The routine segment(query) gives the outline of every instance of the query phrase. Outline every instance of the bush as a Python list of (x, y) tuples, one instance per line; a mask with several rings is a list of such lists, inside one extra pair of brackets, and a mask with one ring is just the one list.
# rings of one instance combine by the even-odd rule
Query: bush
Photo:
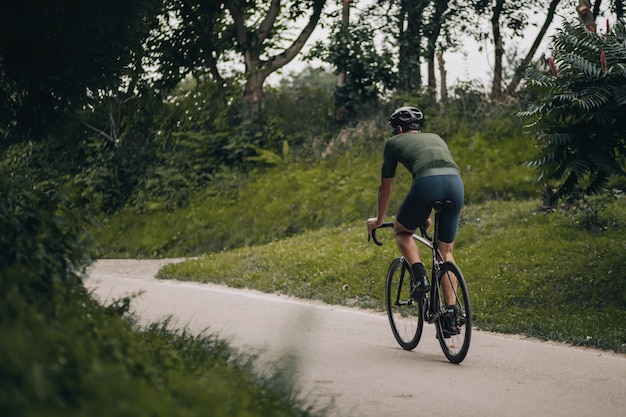
[(623, 116), (626, 108), (626, 27), (621, 21), (611, 30), (607, 22), (607, 33), (601, 35), (590, 31), (583, 26), (565, 22), (554, 38), (553, 45), (554, 59), (550, 58), (552, 74), (547, 74), (534, 69), (528, 71), (526, 80), (539, 96), (539, 100), (519, 115), (528, 119), (530, 129), (538, 135), (539, 153), (529, 164), (539, 168), (542, 181), (555, 190), (552, 200), (577, 194), (594, 195), (604, 191), (613, 176), (626, 176), (624, 161), (626, 150), (626, 120)]
[(254, 357), (241, 355), (213, 336), (189, 334), (186, 330), (171, 330), (167, 322), (154, 324), (145, 329), (137, 329), (128, 313), (130, 299), (120, 299), (105, 308), (95, 301), (82, 284), (82, 275), (88, 259), (86, 240), (82, 231), (86, 221), (73, 204), (68, 192), (61, 192), (54, 188), (36, 189), (26, 181), (8, 181), (9, 175), (0, 175), (0, 331), (0, 415), (7, 416), (146, 416), (202, 416), (209, 410), (215, 415), (244, 416), (254, 415), (299, 416), (312, 415), (311, 408), (296, 398), (297, 393), (277, 370), (274, 374), (260, 375), (254, 372)]

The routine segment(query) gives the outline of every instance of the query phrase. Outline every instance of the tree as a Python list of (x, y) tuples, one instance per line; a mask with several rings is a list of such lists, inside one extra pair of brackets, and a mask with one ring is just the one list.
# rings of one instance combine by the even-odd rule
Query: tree
[[(491, 40), (494, 50), (493, 66), (494, 70), (492, 81), (491, 96), (492, 100), (499, 101), (503, 98), (504, 75), (503, 59), (505, 55), (505, 35), (502, 30), (505, 30), (510, 38), (514, 38), (523, 37), (529, 24), (530, 11), (534, 8), (541, 7), (532, 2), (528, 2), (523, 0), (474, 0), (472, 4), (477, 14), (479, 20), (488, 15), (491, 27)], [(473, 31), (475, 37), (479, 40), (486, 39), (488, 35), (481, 31)], [(478, 22), (477, 27), (481, 27)]]
[[(262, 104), (264, 82), (270, 74), (274, 73), (291, 61), (301, 50), (318, 23), (326, 0), (289, 1), (285, 6), (281, 0), (259, 1), (224, 0), (209, 2), (198, 0), (165, 0), (168, 12), (164, 17), (164, 26), (156, 40), (158, 64), (165, 77), (177, 82), (190, 72), (197, 77), (208, 75), (218, 84), (222, 86), (221, 93), (225, 95), (227, 78), (222, 75), (224, 67), (229, 67), (232, 73), (242, 75), (245, 80), (242, 102), (242, 118), (255, 121), (259, 120)], [(232, 53), (238, 54), (242, 61), (234, 62)], [(305, 22), (301, 28), (293, 29), (298, 23)], [(243, 64), (243, 71), (237, 70), (237, 64)]]
[[(596, 27), (595, 18), (598, 13), (593, 11), (590, 0), (579, 0), (576, 9), (580, 20), (585, 27), (595, 31)], [(601, 1), (595, 2), (598, 8), (601, 2)]]
[(376, 37), (379, 31), (368, 13), (361, 13), (357, 21), (346, 26), (343, 20), (334, 22), (331, 28), (331, 35), (328, 40), (317, 42), (310, 52), (310, 58), (318, 58), (330, 64), (334, 69), (335, 75), (346, 74), (342, 80), (342, 84), (337, 86), (335, 93), (335, 119), (340, 122), (345, 121), (347, 115), (355, 112), (361, 105), (376, 103), (386, 89), (392, 89), (396, 84), (396, 75), (393, 70), (393, 56), (389, 51), (377, 44)]
[(529, 126), (537, 135), (540, 146), (538, 157), (528, 164), (540, 170), (540, 180), (557, 189), (553, 199), (579, 194), (590, 195), (601, 192), (612, 176), (626, 176), (625, 166), (626, 148), (626, 95), (626, 27), (621, 21), (611, 29), (607, 23), (606, 33), (600, 34), (590, 31), (586, 27), (565, 22), (554, 38), (552, 47), (555, 58), (550, 58), (551, 75), (532, 68), (528, 71), (526, 79), (531, 87), (539, 93), (539, 100), (519, 115), (529, 119)]
[(422, 30), (423, 20), (423, 13), (428, 3), (425, 1), (419, 1), (401, 0), (400, 5), (396, 17), (397, 39), (399, 47), (398, 52), (398, 70), (399, 82), (398, 86), (400, 91), (405, 92), (412, 92), (419, 91), (422, 86), (421, 64), (422, 46), (421, 46), (423, 34)]
[[(596, 0), (592, 6), (591, 0), (579, 0), (576, 9), (576, 11), (581, 22), (585, 27), (590, 28), (595, 31), (596, 29), (596, 19), (599, 15), (602, 3), (602, 0)], [(624, 0), (610, 0), (610, 8), (611, 12), (615, 13), (617, 19), (620, 20), (624, 18)]]
[(424, 25), (424, 35), (426, 39), (426, 51), (425, 58), (427, 63), (428, 73), (428, 89), (433, 97), (436, 90), (436, 72), (435, 65), (437, 42), (443, 26), (445, 13), (448, 9), (449, 0), (440, 0), (435, 2), (434, 9), (429, 19)]
[(188, 74), (192, 75), (198, 84), (207, 75), (212, 78), (218, 88), (220, 98), (223, 105), (227, 105), (227, 81), (222, 75), (218, 66), (224, 55), (234, 48), (234, 34), (227, 19), (222, 1), (211, 2), (180, 0), (166, 0), (160, 30), (155, 31), (148, 44), (160, 76), (157, 84), (160, 89), (170, 90)]
[[(313, 0), (292, 3), (289, 12), (289, 17), (294, 20), (304, 15), (305, 11), (311, 6), (312, 12), (296, 39), (285, 49), (278, 53), (262, 58), (273, 47), (278, 47), (278, 44), (269, 42), (277, 32), (276, 24), (281, 8), (281, 0), (272, 0), (265, 13), (263, 20), (254, 28), (248, 26), (246, 16), (252, 9), (243, 7), (239, 1), (231, 0), (225, 0), (225, 5), (233, 18), (238, 50), (244, 58), (246, 73), (246, 82), (242, 99), (245, 116), (249, 116), (252, 121), (257, 120), (260, 114), (263, 92), (263, 85), (268, 76), (290, 62), (301, 50), (315, 28), (321, 15), (326, 0)], [(254, 9), (255, 14), (263, 8), (259, 7)]]
[(515, 70), (512, 80), (507, 86), (507, 90), (510, 95), (514, 95), (523, 77), (526, 68), (531, 64), (532, 60), (538, 49), (545, 35), (555, 16), (557, 6), (558, 6), (561, 0), (551, 0), (544, 22), (533, 43), (525, 56)]

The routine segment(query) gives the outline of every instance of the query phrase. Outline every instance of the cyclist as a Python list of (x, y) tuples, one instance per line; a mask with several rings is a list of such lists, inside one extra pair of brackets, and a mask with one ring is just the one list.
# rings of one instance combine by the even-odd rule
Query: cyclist
[[(453, 246), (464, 196), (464, 188), (459, 169), (443, 139), (435, 133), (423, 133), (424, 117), (422, 111), (414, 107), (400, 107), (393, 112), (389, 120), (393, 136), (385, 142), (377, 204), (377, 217), (371, 218), (367, 221), (368, 234), (371, 235), (373, 229), (381, 226), (389, 204), (398, 162), (412, 173), (412, 186), (399, 207), (394, 225), (395, 237), (398, 248), (411, 267), (414, 289), (411, 295), (415, 298), (429, 290), (430, 284), (416, 243), (411, 236), (420, 225), (430, 226), (430, 216), (433, 203), (438, 200), (451, 200), (454, 205), (441, 212), (438, 233), (439, 249), (445, 261), (454, 262), (453, 253)], [(450, 308), (454, 308), (456, 299), (448, 281), (443, 288), (445, 301)]]

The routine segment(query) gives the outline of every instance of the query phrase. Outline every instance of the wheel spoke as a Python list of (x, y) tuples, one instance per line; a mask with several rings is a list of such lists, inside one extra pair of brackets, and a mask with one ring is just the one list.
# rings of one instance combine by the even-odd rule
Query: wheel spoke
[(410, 296), (411, 292), (410, 275), (402, 258), (398, 258), (391, 263), (387, 276), (386, 289), (386, 303), (388, 316), (392, 331), (396, 340), (403, 349), (410, 350), (414, 349), (419, 342), (423, 328), (422, 303), (413, 301)]
[[(441, 295), (438, 301), (439, 308), (442, 313), (437, 322), (437, 336), (442, 349), (444, 353), (450, 362), (457, 363), (463, 361), (468, 351), (471, 338), (471, 311), (468, 290), (463, 275), (457, 266), (451, 262), (443, 264), (436, 284), (440, 290), (436, 292)], [(443, 284), (448, 284), (448, 291), (453, 290), (455, 300), (453, 307), (448, 307), (445, 302), (445, 297), (443, 293)]]

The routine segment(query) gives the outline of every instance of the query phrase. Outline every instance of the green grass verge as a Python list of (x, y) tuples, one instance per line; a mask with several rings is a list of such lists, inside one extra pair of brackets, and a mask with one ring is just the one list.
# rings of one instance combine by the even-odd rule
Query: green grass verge
[[(376, 214), (376, 193), (379, 181), (384, 136), (368, 139), (336, 154), (327, 160), (313, 163), (293, 162), (247, 174), (232, 174), (212, 183), (205, 189), (198, 192), (185, 207), (170, 211), (165, 209), (162, 201), (145, 202), (138, 206), (128, 207), (115, 215), (101, 218), (102, 227), (93, 232), (100, 243), (99, 257), (126, 258), (182, 257), (222, 251), (244, 246), (264, 244), (324, 227), (339, 226), (350, 221), (369, 217)], [(519, 165), (524, 158), (529, 159), (532, 154), (532, 142), (525, 138), (493, 139), (494, 135), (482, 132), (469, 133), (464, 132), (449, 140), (449, 145), (461, 169), (465, 185), (466, 201), (476, 203), (496, 198), (527, 198), (535, 195), (537, 186), (532, 182), (534, 171)], [(410, 183), (410, 175), (400, 166), (394, 185), (394, 196), (388, 212), (394, 214)]]
[[(562, 213), (545, 214), (538, 210), (540, 201), (494, 201), (468, 206), (464, 209), (455, 252), (456, 259), (468, 281), (477, 326), (482, 329), (508, 333), (517, 333), (540, 338), (626, 352), (626, 279), (626, 239), (617, 227), (612, 226), (597, 234), (591, 234), (575, 224), (571, 215)], [(384, 278), (388, 264), (398, 253), (391, 235), (380, 235), (387, 243), (381, 248), (367, 242), (364, 220), (335, 227), (327, 227), (267, 244), (204, 255), (198, 259), (167, 266), (159, 272), (158, 278), (213, 282), (241, 288), (251, 288), (266, 292), (274, 292), (336, 304), (384, 310)], [(626, 224), (626, 213), (617, 202), (607, 212), (611, 217), (610, 224)]]
[(84, 293), (58, 306), (55, 317), (51, 319), (15, 297), (6, 320), (1, 320), (0, 357), (0, 414), (4, 416), (138, 416), (240, 416), (267, 416), (300, 417), (325, 415), (325, 411), (303, 399), (291, 379), (294, 370), (268, 363), (261, 374), (254, 355), (244, 355), (213, 335), (197, 334), (171, 327), (167, 321), (140, 328), (119, 316), (128, 308), (128, 300), (121, 300), (107, 307), (102, 307)]

